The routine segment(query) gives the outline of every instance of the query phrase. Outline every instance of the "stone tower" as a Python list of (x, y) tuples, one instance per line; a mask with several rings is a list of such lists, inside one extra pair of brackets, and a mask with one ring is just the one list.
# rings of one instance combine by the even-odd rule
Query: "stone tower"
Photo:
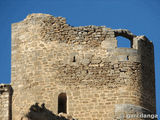
[[(117, 120), (121, 119), (123, 115), (135, 113), (155, 113), (156, 106), (155, 101), (155, 85), (154, 62), (154, 53), (153, 44), (144, 36), (137, 36), (126, 30), (120, 30), (122, 29), (115, 30), (101, 26), (95, 26), (73, 27), (67, 24), (65, 18), (61, 17), (56, 17), (46, 14), (31, 14), (21, 22), (12, 24), (12, 72), (11, 77), (12, 79), (11, 84), (14, 91), (12, 101), (12, 120), (20, 120), (28, 111), (31, 105), (38, 103), (45, 103), (46, 108), (56, 113), (64, 112), (71, 115), (78, 120)], [(129, 39), (132, 48), (117, 48), (117, 38), (119, 35)]]

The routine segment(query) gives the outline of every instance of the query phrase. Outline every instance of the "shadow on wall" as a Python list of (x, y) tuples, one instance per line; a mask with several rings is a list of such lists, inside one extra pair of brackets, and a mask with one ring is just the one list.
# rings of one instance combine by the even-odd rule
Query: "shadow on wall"
[(76, 120), (71, 117), (71, 116), (64, 113), (60, 113), (57, 115), (55, 114), (51, 111), (46, 108), (44, 102), (40, 107), (38, 103), (36, 103), (30, 107), (29, 112), (20, 120)]

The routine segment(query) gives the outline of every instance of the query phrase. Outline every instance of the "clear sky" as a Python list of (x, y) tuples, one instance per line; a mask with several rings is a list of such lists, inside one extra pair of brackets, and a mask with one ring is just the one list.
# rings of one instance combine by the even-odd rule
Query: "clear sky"
[(137, 35), (146, 35), (154, 43), (155, 51), (155, 59), (156, 81), (156, 86), (157, 108), (157, 113), (160, 113), (160, 53), (160, 48), (159, 50), (160, 44), (160, 0), (0, 0), (0, 83), (10, 83), (11, 77), (11, 23), (18, 22), (24, 19), (28, 14), (35, 13), (45, 13), (50, 14), (54, 16), (61, 16), (67, 18), (67, 23), (73, 26), (84, 26), (89, 25), (106, 26), (114, 29), (118, 29), (120, 28), (125, 29), (129, 29), (133, 33)]

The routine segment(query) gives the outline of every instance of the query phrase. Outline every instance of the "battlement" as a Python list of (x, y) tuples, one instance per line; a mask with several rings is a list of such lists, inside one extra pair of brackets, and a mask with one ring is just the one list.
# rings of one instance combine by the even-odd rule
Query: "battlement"
[[(82, 51), (88, 51), (92, 50), (92, 52), (103, 52), (100, 57), (104, 57), (108, 59), (106, 60), (113, 61), (131, 61), (140, 62), (142, 59), (142, 55), (146, 57), (148, 57), (152, 54), (153, 48), (153, 44), (144, 36), (137, 36), (133, 34), (129, 31), (125, 29), (115, 29), (108, 28), (104, 26), (92, 26), (94, 25), (87, 26), (73, 27), (66, 23), (66, 19), (62, 17), (55, 17), (48, 14), (30, 14), (32, 15), (28, 15), (22, 22), (12, 24), (12, 53), (13, 53), (19, 48), (24, 52), (29, 52), (37, 50), (48, 49), (56, 48), (73, 49), (74, 53), (81, 50)], [(127, 38), (130, 42), (132, 47), (128, 48), (118, 48), (117, 45), (117, 41), (116, 37), (117, 37), (120, 36)]]
[[(104, 46), (103, 44), (102, 47), (109, 48), (107, 47), (117, 48), (117, 42), (116, 37), (120, 36), (125, 37), (131, 41), (131, 48), (138, 49), (138, 45), (137, 41), (141, 40), (149, 42), (149, 40), (144, 36), (137, 36), (133, 34), (129, 31), (125, 29), (120, 29), (114, 30), (105, 26), (92, 26), (94, 25), (87, 26), (73, 27), (66, 23), (66, 19), (62, 17), (55, 17), (51, 15), (47, 14), (30, 14), (32, 15), (28, 15), (22, 22), (12, 24), (12, 30), (16, 32), (17, 30), (21, 30), (21, 32), (25, 31), (26, 33), (29, 32), (33, 31), (37, 33), (36, 35), (37, 39), (42, 40), (45, 42), (54, 41), (56, 41), (60, 43), (65, 43), (75, 45), (83, 45), (92, 47), (96, 47), (101, 46), (101, 42), (104, 41), (106, 42)], [(20, 36), (19, 37), (19, 43), (27, 41), (29, 42), (30, 40), (22, 39), (25, 38), (24, 34)]]

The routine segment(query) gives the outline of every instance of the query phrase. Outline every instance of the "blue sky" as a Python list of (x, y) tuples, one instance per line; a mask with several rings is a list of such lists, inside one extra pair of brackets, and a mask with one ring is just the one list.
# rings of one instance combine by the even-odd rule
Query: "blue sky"
[(155, 61), (156, 79), (157, 109), (157, 113), (160, 113), (160, 57), (159, 53), (160, 53), (160, 22), (160, 0), (0, 0), (0, 77), (0, 83), (10, 83), (11, 75), (11, 46), (11, 23), (18, 22), (24, 19), (28, 14), (35, 13), (45, 13), (50, 14), (54, 16), (61, 16), (67, 18), (67, 23), (73, 26), (77, 26), (96, 25), (100, 26), (104, 25), (111, 28), (116, 29), (121, 28), (128, 29), (138, 36), (143, 34), (147, 36), (154, 43), (155, 51)]

